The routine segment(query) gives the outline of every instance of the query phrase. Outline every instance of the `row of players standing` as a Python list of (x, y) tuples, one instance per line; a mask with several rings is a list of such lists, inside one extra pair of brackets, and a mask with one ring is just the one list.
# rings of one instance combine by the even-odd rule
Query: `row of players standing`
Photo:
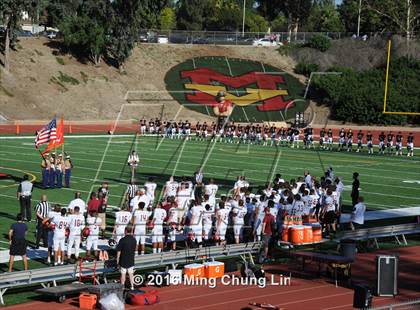
[(64, 178), (64, 183), (66, 188), (70, 188), (71, 170), (74, 168), (73, 163), (69, 155), (63, 156), (63, 154), (57, 154), (55, 152), (51, 153), (47, 153), (43, 155), (41, 163), (42, 186), (44, 189), (51, 188), (49, 189), (59, 188), (63, 188), (63, 176)]
[[(292, 126), (288, 128), (256, 124), (250, 124), (244, 125), (231, 122), (227, 124), (217, 124), (213, 122), (210, 124), (197, 122), (194, 128), (188, 120), (175, 122), (171, 121), (150, 120), (148, 124), (143, 118), (140, 123), (140, 130), (141, 134), (161, 134), (173, 139), (182, 137), (190, 138), (192, 130), (196, 140), (217, 140), (221, 142), (234, 143), (241, 143), (260, 144), (265, 146), (286, 145), (298, 148), (302, 132), (298, 127)], [(355, 143), (355, 138), (357, 138), (357, 146), (356, 153), (361, 151), (366, 144), (369, 154), (373, 154), (374, 140), (373, 134), (369, 131), (365, 133), (360, 129), (355, 135), (351, 129), (346, 130), (342, 127), (335, 141), (332, 129), (322, 128), (319, 133), (319, 148), (322, 149), (332, 150), (334, 142), (338, 143), (338, 151), (345, 150), (352, 151)], [(389, 155), (392, 153), (395, 145), (395, 155), (402, 155), (403, 149), (403, 136), (401, 132), (395, 134), (391, 132), (387, 134), (381, 132), (378, 136), (378, 148), (380, 154), (384, 154), (386, 149)], [(303, 129), (303, 144), (305, 148), (314, 148), (314, 129), (309, 126)], [(412, 133), (409, 133), (406, 139), (407, 156), (413, 156), (414, 146), (414, 137)]]

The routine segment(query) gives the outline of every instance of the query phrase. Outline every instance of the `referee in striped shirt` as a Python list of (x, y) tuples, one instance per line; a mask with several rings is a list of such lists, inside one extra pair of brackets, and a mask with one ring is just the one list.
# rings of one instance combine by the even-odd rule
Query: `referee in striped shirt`
[(41, 197), (41, 201), (37, 204), (35, 208), (37, 221), (36, 236), (36, 243), (35, 248), (37, 249), (39, 248), (39, 244), (41, 240), (42, 239), (44, 247), (48, 248), (48, 232), (46, 228), (45, 228), (43, 224), (43, 220), (48, 217), (48, 215), (51, 209), (50, 203), (47, 201), (47, 197), (46, 195), (42, 195)]
[(133, 180), (132, 180), (128, 186), (127, 188), (126, 195), (126, 201), (128, 202), (128, 206), (130, 202), (134, 197), (135, 196), (138, 189), (138, 187)]

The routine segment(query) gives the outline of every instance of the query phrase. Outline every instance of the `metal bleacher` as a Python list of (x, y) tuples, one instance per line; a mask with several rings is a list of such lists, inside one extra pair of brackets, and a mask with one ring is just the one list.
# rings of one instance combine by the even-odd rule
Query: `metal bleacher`
[[(136, 256), (135, 261), (135, 270), (143, 270), (153, 268), (161, 268), (175, 264), (186, 264), (191, 262), (204, 261), (210, 259), (222, 259), (251, 254), (258, 254), (262, 246), (262, 242), (252, 242), (222, 246), (215, 246), (189, 249), (153, 254), (148, 254), (141, 256)], [(66, 281), (78, 280), (79, 268), (79, 264), (71, 264), (37, 269), (25, 271), (12, 272), (8, 272), (0, 274), (0, 303), (4, 306), (4, 301), (3, 297), (8, 289), (21, 286), (34, 285), (39, 285), (45, 287), (52, 286), (57, 286), (57, 282)], [(96, 261), (96, 275), (101, 276), (104, 282), (107, 282), (107, 275), (115, 274), (118, 271), (106, 261)], [(92, 275), (94, 264), (92, 261), (83, 265), (84, 272), (84, 276)]]

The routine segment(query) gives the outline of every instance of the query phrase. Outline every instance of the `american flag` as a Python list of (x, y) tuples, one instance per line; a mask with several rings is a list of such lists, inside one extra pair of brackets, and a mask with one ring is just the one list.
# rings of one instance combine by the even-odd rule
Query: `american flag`
[(49, 143), (52, 140), (56, 140), (57, 130), (56, 120), (55, 117), (52, 121), (39, 131), (38, 131), (37, 135), (35, 139), (35, 146), (37, 147), (40, 145)]

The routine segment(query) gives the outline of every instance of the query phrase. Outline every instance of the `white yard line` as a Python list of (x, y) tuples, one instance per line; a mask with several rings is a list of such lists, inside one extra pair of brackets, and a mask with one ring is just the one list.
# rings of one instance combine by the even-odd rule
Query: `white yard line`
[[(233, 77), (233, 75), (229, 61), (227, 57), (225, 57), (225, 60), (227, 64), (230, 74), (231, 77)], [(244, 108), (242, 106), (241, 108), (243, 112), (247, 122), (249, 122), (249, 119), (247, 114)], [(239, 93), (237, 89), (236, 88), (236, 93), (238, 97), (239, 95)]]

